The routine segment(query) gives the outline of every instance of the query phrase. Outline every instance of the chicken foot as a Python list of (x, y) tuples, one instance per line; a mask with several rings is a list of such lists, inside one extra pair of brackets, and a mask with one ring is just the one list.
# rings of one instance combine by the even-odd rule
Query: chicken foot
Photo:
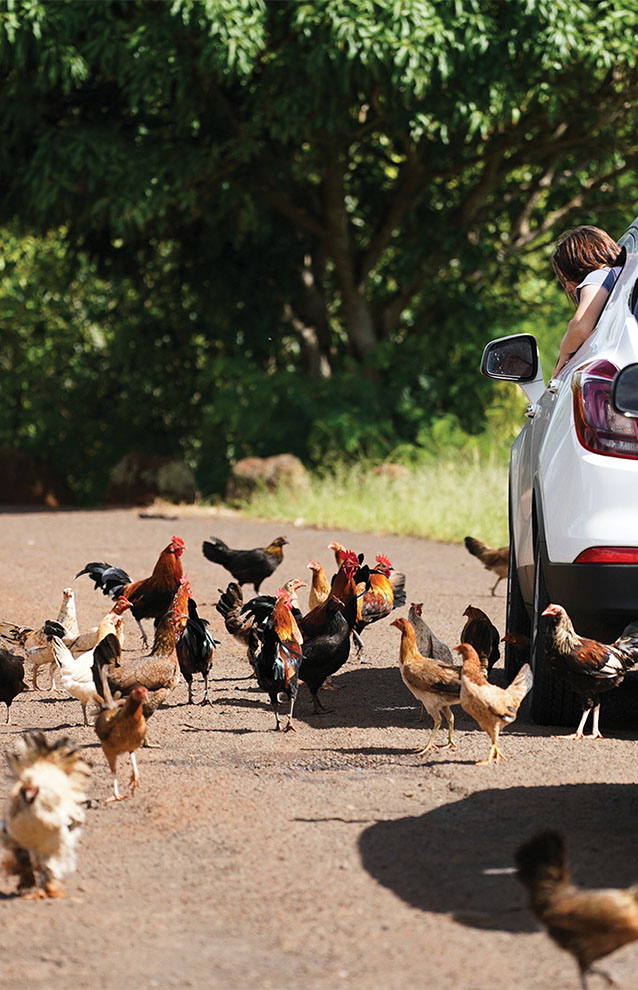
[(489, 765), (495, 762), (499, 762), (500, 760), (507, 761), (508, 758), (504, 755), (496, 743), (493, 743), (488, 754), (488, 757), (484, 760), (477, 761), (475, 765)]
[(556, 738), (569, 740), (570, 739), (589, 739), (593, 740), (601, 738), (604, 738), (599, 728), (600, 703), (593, 709), (592, 728), (592, 733), (588, 736), (584, 736), (584, 729), (591, 709), (585, 709), (578, 726), (574, 733), (556, 736)]

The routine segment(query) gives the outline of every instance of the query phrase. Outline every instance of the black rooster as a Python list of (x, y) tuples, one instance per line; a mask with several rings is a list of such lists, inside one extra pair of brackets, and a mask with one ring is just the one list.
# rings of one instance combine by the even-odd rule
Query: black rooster
[(255, 592), (258, 593), (261, 583), (271, 575), (281, 563), (283, 559), (283, 548), (288, 542), (285, 537), (277, 537), (267, 547), (244, 550), (230, 548), (220, 539), (211, 536), (210, 541), (204, 541), (202, 545), (203, 554), (209, 560), (222, 566), (231, 573), (238, 585), (253, 584)]

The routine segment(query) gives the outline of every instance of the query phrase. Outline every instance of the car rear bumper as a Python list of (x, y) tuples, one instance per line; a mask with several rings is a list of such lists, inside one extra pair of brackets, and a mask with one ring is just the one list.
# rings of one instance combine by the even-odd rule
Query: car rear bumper
[(579, 635), (598, 639), (603, 642), (611, 642), (620, 635), (627, 624), (634, 620), (638, 621), (638, 564), (560, 564), (544, 561), (544, 574), (550, 601), (562, 605), (568, 613)]

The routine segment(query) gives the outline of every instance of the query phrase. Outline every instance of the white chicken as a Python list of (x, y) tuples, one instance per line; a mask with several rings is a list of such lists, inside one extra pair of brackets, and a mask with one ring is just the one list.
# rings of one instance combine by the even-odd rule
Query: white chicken
[(7, 872), (18, 876), (18, 891), (28, 898), (61, 897), (66, 896), (60, 880), (76, 868), (76, 846), (85, 817), (83, 806), (91, 770), (67, 736), (50, 744), (42, 732), (27, 732), (19, 741), (15, 751), (8, 756), (12, 780), (5, 820), (2, 824), (0, 839), (4, 848), (4, 865)]
[(95, 688), (92, 671), (94, 661), (95, 645), (110, 634), (115, 634), (120, 639), (124, 619), (124, 615), (117, 611), (129, 606), (123, 604), (126, 600), (122, 599), (117, 602), (112, 610), (105, 615), (100, 624), (94, 637), (95, 642), (92, 648), (76, 657), (60, 637), (53, 635), (50, 642), (53, 657), (60, 672), (62, 686), (73, 697), (81, 702), (83, 713), (84, 725), (88, 727), (87, 706), (91, 700), (101, 704), (102, 698)]

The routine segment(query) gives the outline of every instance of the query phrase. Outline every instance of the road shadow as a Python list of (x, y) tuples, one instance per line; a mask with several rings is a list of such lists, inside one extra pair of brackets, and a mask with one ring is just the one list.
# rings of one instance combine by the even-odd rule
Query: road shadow
[(576, 784), (542, 787), (489, 788), (416, 817), (379, 822), (366, 829), (359, 838), (359, 850), (363, 866), (371, 876), (413, 907), (429, 912), (450, 914), (459, 922), (467, 926), (512, 932), (530, 932), (538, 927), (527, 907), (526, 895), (515, 874), (498, 872), (514, 866), (514, 853), (519, 844), (543, 829), (552, 828), (564, 833), (574, 881), (586, 887), (624, 887), (636, 882), (638, 871), (635, 865), (635, 824), (638, 819), (638, 787), (632, 784)]

